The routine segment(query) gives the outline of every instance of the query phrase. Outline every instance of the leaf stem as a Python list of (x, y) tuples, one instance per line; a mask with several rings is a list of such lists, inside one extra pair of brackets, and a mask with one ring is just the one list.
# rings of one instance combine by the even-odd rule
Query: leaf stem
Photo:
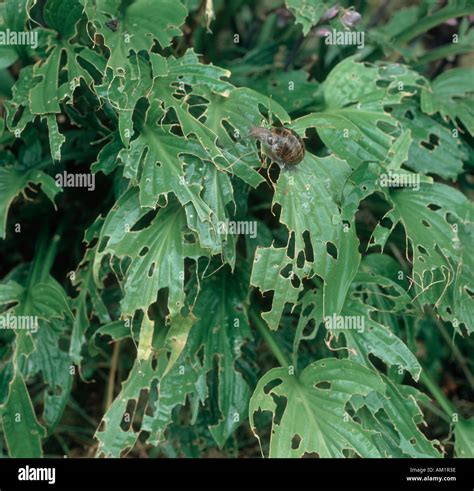
[(56, 231), (51, 239), (50, 244), (46, 253), (44, 260), (41, 279), (44, 280), (48, 274), (49, 274), (55, 259), (57, 252), (59, 243), (65, 227), (65, 222), (63, 219), (59, 224)]
[(118, 361), (120, 349), (120, 345), (121, 341), (119, 339), (114, 345), (113, 352), (111, 360), (111, 365), (107, 385), (107, 395), (105, 405), (105, 412), (110, 407), (113, 401), (115, 382), (118, 364)]
[(249, 314), (252, 322), (256, 327), (259, 332), (269, 347), (273, 354), (280, 364), (281, 366), (286, 367), (290, 365), (289, 361), (279, 345), (273, 334), (270, 331), (266, 324), (256, 312), (252, 310), (250, 310)]
[(468, 5), (459, 9), (456, 12), (451, 6), (447, 5), (446, 7), (440, 9), (432, 15), (423, 17), (414, 26), (410, 26), (399, 34), (395, 39), (395, 42), (402, 44), (407, 43), (419, 35), (446, 21), (451, 18), (455, 17), (456, 18), (468, 15), (474, 12), (474, 9), (472, 5)]
[(474, 388), (474, 376), (472, 375), (464, 357), (461, 351), (455, 342), (450, 336), (444, 324), (436, 315), (432, 308), (429, 308), (429, 312), (434, 322), (440, 331), (442, 336), (446, 342), (450, 347), (454, 356), (458, 362), (461, 368), (464, 373), (469, 384), (471, 388)]
[(428, 389), (433, 397), (444, 411), (449, 417), (451, 422), (452, 415), (457, 412), (456, 408), (452, 404), (447, 398), (435, 382), (431, 378), (423, 368), (421, 373), (420, 380)]

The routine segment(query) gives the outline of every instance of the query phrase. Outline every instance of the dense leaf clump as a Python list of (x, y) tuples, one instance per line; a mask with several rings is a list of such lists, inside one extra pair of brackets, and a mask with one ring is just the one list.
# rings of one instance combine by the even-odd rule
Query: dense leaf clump
[[(1, 31), (30, 33), (30, 42), (0, 45), (0, 178), (0, 454), (17, 457), (146, 455), (153, 456), (236, 456), (405, 457), (474, 456), (472, 334), (474, 330), (473, 181), (474, 94), (472, 56), (474, 50), (473, 3), (468, 0), (401, 2), (392, 10), (389, 1), (380, 10), (364, 2), (240, 0), (8, 0), (0, 5)], [(294, 167), (273, 165), (263, 146), (248, 134), (255, 127), (286, 126), (305, 140), (304, 160)], [(329, 32), (363, 43), (327, 43)], [(21, 319), (35, 321), (34, 329), (11, 326)]]

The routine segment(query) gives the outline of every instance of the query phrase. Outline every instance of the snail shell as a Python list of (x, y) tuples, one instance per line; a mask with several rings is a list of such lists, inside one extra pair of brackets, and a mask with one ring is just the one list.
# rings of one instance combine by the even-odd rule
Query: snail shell
[(249, 136), (260, 141), (272, 159), (282, 166), (293, 166), (298, 164), (303, 160), (305, 153), (305, 147), (302, 139), (294, 131), (284, 127), (273, 127), (269, 129), (261, 127), (255, 127), (251, 129)]

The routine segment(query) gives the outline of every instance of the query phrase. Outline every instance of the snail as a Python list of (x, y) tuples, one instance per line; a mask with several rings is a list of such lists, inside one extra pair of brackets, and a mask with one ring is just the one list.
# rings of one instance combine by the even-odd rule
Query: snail
[(262, 145), (270, 157), (282, 167), (292, 167), (298, 164), (303, 160), (305, 153), (305, 147), (303, 141), (293, 130), (283, 127), (273, 127), (269, 129), (262, 127), (253, 127), (250, 132), (249, 136), (261, 142)]

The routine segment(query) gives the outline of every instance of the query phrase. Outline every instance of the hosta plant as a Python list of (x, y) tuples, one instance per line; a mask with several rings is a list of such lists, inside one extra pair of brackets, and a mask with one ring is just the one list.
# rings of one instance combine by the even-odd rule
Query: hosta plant
[[(0, 5), (0, 132), (0, 453), (13, 457), (70, 456), (131, 456), (410, 457), (474, 457), (473, 384), (474, 281), (472, 181), (474, 121), (474, 5), (471, 0), (381, 2), (304, 0), (7, 0)], [(305, 157), (293, 164), (276, 146), (282, 128), (302, 139)]]

